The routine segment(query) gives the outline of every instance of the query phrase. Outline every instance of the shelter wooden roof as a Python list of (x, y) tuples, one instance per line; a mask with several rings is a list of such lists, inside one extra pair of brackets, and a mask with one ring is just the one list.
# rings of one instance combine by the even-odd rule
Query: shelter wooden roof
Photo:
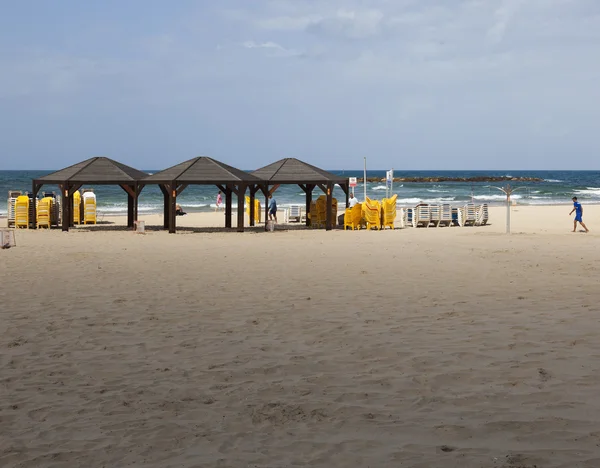
[(197, 157), (189, 160), (148, 176), (143, 179), (143, 184), (161, 184), (173, 181), (189, 184), (206, 184), (239, 183), (256, 184), (265, 183), (261, 179), (242, 170), (233, 167), (208, 157)]
[(106, 157), (94, 157), (60, 170), (38, 178), (34, 182), (41, 184), (50, 184), (67, 182), (74, 183), (101, 184), (130, 184), (140, 180), (147, 176), (147, 174), (131, 167), (118, 162)]
[(348, 181), (347, 177), (336, 175), (295, 158), (285, 158), (256, 170), (251, 173), (253, 175), (267, 181), (271, 184), (303, 184), (307, 183), (320, 184), (331, 182), (336, 183), (344, 183)]

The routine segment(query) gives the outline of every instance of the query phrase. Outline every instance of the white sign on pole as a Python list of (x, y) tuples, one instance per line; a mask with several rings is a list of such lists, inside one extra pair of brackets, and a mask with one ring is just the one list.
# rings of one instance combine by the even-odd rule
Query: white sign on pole
[(356, 187), (357, 185), (357, 178), (355, 177), (350, 177), (349, 180), (349, 186), (352, 187)]

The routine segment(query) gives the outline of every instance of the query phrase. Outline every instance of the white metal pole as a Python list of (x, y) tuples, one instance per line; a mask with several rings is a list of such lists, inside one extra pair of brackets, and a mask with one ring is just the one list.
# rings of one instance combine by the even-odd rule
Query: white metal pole
[(506, 233), (509, 234), (510, 234), (510, 193), (507, 193), (507, 209), (506, 228)]
[(391, 172), (391, 183), (390, 192), (390, 196), (393, 196), (393, 188), (394, 174), (394, 170), (392, 167)]
[(367, 197), (367, 168), (366, 157), (364, 157), (364, 199), (363, 201), (366, 201)]

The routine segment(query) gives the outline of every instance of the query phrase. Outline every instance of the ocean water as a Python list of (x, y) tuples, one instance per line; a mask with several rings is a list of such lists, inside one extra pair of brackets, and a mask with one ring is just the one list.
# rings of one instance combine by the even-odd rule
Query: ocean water
[[(493, 176), (531, 177), (543, 179), (543, 182), (510, 182), (513, 187), (523, 187), (511, 197), (520, 204), (541, 205), (569, 204), (572, 197), (577, 196), (582, 203), (600, 203), (600, 171), (405, 171), (395, 170), (395, 177), (470, 177)], [(504, 194), (489, 185), (499, 186), (507, 183), (467, 183), (455, 182), (433, 183), (401, 183), (395, 182), (392, 191), (398, 195), (397, 206), (413, 206), (419, 202), (432, 203), (446, 203), (461, 205), (473, 201), (477, 203), (502, 204), (506, 199)], [(190, 185), (178, 198), (178, 202), (187, 212), (200, 212), (214, 209), (218, 189), (213, 186), (198, 186)], [(97, 196), (98, 212), (106, 214), (125, 214), (127, 209), (127, 198), (125, 193), (119, 186), (83, 186), (93, 188)], [(31, 181), (52, 171), (0, 171), (0, 193), (7, 195), (9, 190), (31, 191)], [(157, 186), (146, 186), (140, 196), (139, 205), (139, 213), (162, 213), (163, 200), (162, 194)], [(282, 186), (274, 193), (279, 206), (304, 203), (304, 192), (297, 186)], [(367, 196), (374, 199), (380, 199), (386, 196), (386, 187), (384, 182), (367, 183)], [(363, 171), (332, 170), (331, 172), (348, 177), (363, 177)], [(384, 178), (386, 170), (369, 170), (366, 176)], [(358, 200), (363, 200), (364, 187), (361, 183), (355, 188)], [(334, 190), (334, 197), (344, 201), (345, 194), (337, 186)], [(41, 192), (46, 191), (59, 193), (58, 186), (43, 186)], [(6, 216), (7, 204), (0, 201), (0, 216)], [(320, 190), (315, 189), (315, 196), (320, 195)], [(235, 198), (232, 205), (236, 207)]]

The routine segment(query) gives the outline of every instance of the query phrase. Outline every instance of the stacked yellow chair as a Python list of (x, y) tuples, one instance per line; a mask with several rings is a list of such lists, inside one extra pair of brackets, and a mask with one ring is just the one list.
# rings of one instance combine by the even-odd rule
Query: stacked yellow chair
[(76, 224), (81, 224), (82, 219), (81, 212), (81, 195), (79, 191), (78, 190), (73, 193), (73, 223)]
[(372, 200), (367, 197), (365, 201), (362, 205), (363, 216), (365, 220), (366, 224), (368, 230), (377, 229), (381, 229), (381, 206), (378, 200)]
[(316, 201), (317, 217), (317, 227), (325, 227), (326, 221), (326, 211), (327, 207), (326, 198), (324, 195), (320, 195)]
[(308, 214), (307, 212), (307, 216), (310, 220), (310, 224), (311, 228), (318, 227), (317, 222), (317, 207), (316, 202), (317, 201), (313, 200), (311, 201), (310, 210)]
[[(261, 218), (261, 205), (259, 200), (255, 198), (254, 201), (254, 218), (255, 222), (260, 222)], [(250, 221), (250, 198), (249, 196), (245, 196), (245, 211), (247, 214)]]
[[(312, 227), (326, 227), (327, 205), (327, 197), (324, 195), (320, 195), (316, 201), (311, 201), (311, 209), (309, 215), (311, 222)], [(332, 198), (332, 220), (334, 224), (337, 222), (337, 215), (338, 203), (336, 198)]]
[(344, 229), (346, 229), (349, 225), (352, 230), (360, 229), (362, 222), (362, 204), (357, 203), (353, 208), (346, 208), (344, 218)]
[(390, 198), (384, 198), (381, 205), (382, 213), (382, 229), (389, 227), (394, 230), (394, 226), (396, 215), (396, 207), (397, 193)]
[(88, 196), (83, 198), (84, 200), (84, 217), (83, 224), (96, 224), (97, 219), (96, 212), (96, 201), (95, 197)]
[(54, 201), (52, 197), (44, 197), (39, 203), (37, 209), (37, 227), (40, 228), (44, 227), (50, 229), (52, 222), (52, 217), (53, 201)]
[(27, 195), (22, 195), (17, 197), (15, 204), (15, 228), (29, 228), (29, 206), (30, 200)]

